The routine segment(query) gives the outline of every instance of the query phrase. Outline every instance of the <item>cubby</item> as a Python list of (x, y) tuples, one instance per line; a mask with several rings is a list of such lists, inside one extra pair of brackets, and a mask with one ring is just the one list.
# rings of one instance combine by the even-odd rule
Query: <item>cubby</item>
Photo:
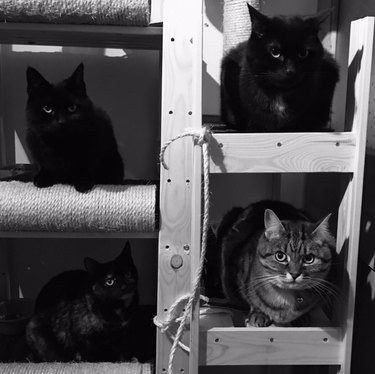
[[(340, 288), (345, 296), (344, 305), (336, 305), (335, 315), (330, 325), (305, 328), (240, 328), (216, 327), (199, 332), (198, 308), (191, 314), (190, 333), (186, 339), (190, 344), (190, 357), (181, 350), (176, 353), (174, 368), (175, 372), (198, 373), (198, 366), (261, 365), (330, 365), (330, 372), (350, 373), (350, 369), (358, 248), (363, 173), (369, 98), (374, 26), (374, 19), (370, 17), (352, 22), (350, 43), (347, 113), (347, 131), (328, 133), (233, 134), (229, 133), (214, 133), (210, 142), (210, 173), (338, 173), (343, 175), (342, 195), (337, 214), (337, 249), (342, 261)], [(161, 319), (176, 298), (189, 291), (189, 285), (193, 283), (199, 260), (198, 255), (201, 214), (200, 204), (201, 158), (199, 147), (190, 140), (190, 156), (186, 149), (188, 140), (181, 139), (172, 143), (167, 152), (168, 170), (161, 170), (161, 208), (162, 224), (159, 239), (159, 277), (158, 312)], [(179, 28), (182, 24), (175, 15), (173, 28), (164, 29), (164, 39), (167, 44), (173, 38), (175, 42), (164, 45), (163, 58), (174, 67), (168, 69), (169, 75), (163, 75), (163, 140), (167, 141), (192, 125), (187, 111), (200, 105), (200, 82), (197, 78), (201, 72), (199, 64), (192, 59), (201, 59), (201, 36), (200, 25), (191, 21), (187, 27)], [(157, 370), (162, 373), (167, 370), (170, 342), (159, 333)], [(178, 253), (183, 259), (183, 267), (175, 272), (169, 265), (171, 255)], [(191, 81), (183, 100), (176, 94), (182, 82)], [(192, 36), (194, 50), (187, 57), (183, 53), (188, 49), (185, 40)], [(196, 5), (194, 20), (202, 18), (200, 5)], [(201, 125), (199, 116), (192, 126), (199, 130)], [(184, 106), (177, 112), (175, 107), (183, 102)], [(177, 204), (176, 196), (180, 196), (181, 204)], [(180, 62), (183, 58), (186, 63), (183, 67)], [(173, 108), (173, 117), (167, 114)], [(187, 187), (185, 180), (191, 181)], [(186, 254), (186, 244), (190, 250)], [(185, 220), (188, 215), (192, 220)]]
[[(349, 61), (348, 100), (348, 128), (345, 132), (256, 134), (213, 133), (209, 144), (210, 174), (259, 173), (326, 173), (343, 174), (342, 197), (337, 214), (337, 250), (342, 259), (342, 279), (340, 285), (345, 297), (345, 307), (337, 305), (333, 324), (305, 328), (279, 327), (259, 328), (215, 327), (205, 330), (199, 328), (199, 309), (196, 301), (190, 317), (190, 326), (185, 338), (190, 347), (190, 355), (178, 348), (174, 360), (174, 373), (198, 373), (199, 366), (292, 365), (331, 365), (331, 372), (350, 373), (350, 367), (357, 266), (364, 160), (366, 141), (374, 27), (374, 18), (368, 17), (352, 23)], [(189, 129), (199, 131), (202, 127), (202, 52), (204, 41), (202, 36), (203, 24), (202, 16), (203, 0), (164, 0), (163, 27), (137, 27), (1, 23), (0, 28), (0, 44), (30, 44), (142, 49), (155, 49), (161, 52), (161, 145)], [(66, 237), (93, 238), (101, 237), (118, 238), (158, 238), (159, 248), (158, 273), (157, 318), (162, 321), (177, 298), (190, 292), (200, 260), (202, 200), (202, 161), (201, 148), (193, 139), (186, 137), (172, 142), (164, 155), (168, 169), (160, 168), (159, 204), (160, 208), (158, 232), (144, 233), (107, 233), (87, 232), (65, 233), (1, 231), (0, 238)], [(172, 341), (158, 329), (155, 373), (166, 373)], [(179, 260), (178, 267), (172, 261), (177, 255)]]

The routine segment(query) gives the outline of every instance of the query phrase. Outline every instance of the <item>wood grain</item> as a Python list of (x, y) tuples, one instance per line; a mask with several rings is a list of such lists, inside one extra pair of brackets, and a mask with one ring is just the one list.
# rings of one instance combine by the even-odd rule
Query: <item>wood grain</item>
[(249, 134), (215, 134), (210, 144), (211, 161), (210, 168), (210, 173), (258, 173), (309, 172), (354, 172), (356, 137), (355, 133), (324, 133), (281, 133)]
[(277, 327), (269, 327), (267, 328), (214, 328), (201, 333), (201, 365), (329, 365), (340, 364), (342, 360), (341, 350), (342, 344), (340, 338), (342, 333), (340, 329), (332, 328), (299, 328)]
[[(170, 307), (180, 296), (189, 294), (191, 287), (191, 275), (195, 268), (197, 259), (196, 254), (199, 248), (197, 244), (200, 229), (196, 225), (199, 221), (192, 222), (194, 216), (200, 213), (200, 192), (199, 188), (201, 181), (199, 158), (194, 158), (194, 142), (192, 138), (183, 138), (175, 141), (166, 150), (165, 159), (168, 169), (160, 168), (160, 221), (159, 244), (158, 289), (158, 319), (163, 321)], [(201, 129), (201, 73), (200, 73), (202, 58), (200, 35), (202, 31), (202, 24), (198, 24), (201, 15), (202, 1), (166, 0), (164, 9), (162, 71), (161, 145), (182, 133), (187, 128)], [(159, 331), (157, 335), (156, 373), (163, 373), (167, 369), (171, 345), (170, 339)], [(189, 372), (189, 356), (178, 348), (174, 361), (174, 372)], [(180, 255), (184, 264), (177, 270), (171, 268), (170, 263), (172, 255)], [(191, 372), (196, 374), (198, 367), (198, 360), (196, 360)], [(193, 190), (196, 201), (192, 198)], [(194, 250), (194, 256), (190, 255)]]
[(364, 166), (370, 95), (370, 87), (373, 53), (375, 17), (366, 17), (355, 21), (351, 24), (348, 68), (347, 99), (346, 112), (347, 124), (357, 136), (353, 175), (346, 188), (344, 196), (340, 205), (337, 239), (338, 250), (342, 250), (346, 261), (345, 283), (347, 296), (347, 306), (344, 317), (343, 324), (345, 328), (345, 334), (343, 344), (343, 362), (339, 373), (350, 373), (355, 302), (359, 240), (362, 200)]

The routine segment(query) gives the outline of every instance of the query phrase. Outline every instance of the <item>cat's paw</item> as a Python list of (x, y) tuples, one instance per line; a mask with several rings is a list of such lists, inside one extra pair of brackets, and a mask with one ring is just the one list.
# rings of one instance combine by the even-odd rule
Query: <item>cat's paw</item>
[(247, 327), (267, 327), (267, 326), (271, 325), (272, 321), (268, 316), (260, 312), (251, 312), (245, 320), (246, 326)]
[(78, 192), (85, 193), (89, 191), (93, 188), (94, 184), (94, 183), (92, 180), (88, 179), (87, 180), (83, 180), (77, 181), (74, 185), (75, 188)]
[(52, 186), (54, 183), (53, 179), (44, 174), (40, 173), (39, 173), (34, 176), (33, 182), (36, 187), (43, 188)]

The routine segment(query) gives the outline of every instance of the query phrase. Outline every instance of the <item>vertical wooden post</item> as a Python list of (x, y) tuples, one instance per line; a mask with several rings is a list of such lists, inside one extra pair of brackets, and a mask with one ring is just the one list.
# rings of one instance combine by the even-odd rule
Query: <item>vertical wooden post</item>
[(340, 205), (337, 238), (337, 250), (347, 250), (346, 258), (347, 284), (348, 291), (347, 300), (347, 308), (344, 323), (345, 331), (343, 343), (343, 362), (341, 366), (340, 373), (350, 374), (355, 299), (358, 253), (362, 198), (364, 166), (370, 90), (370, 82), (373, 50), (374, 32), (374, 17), (368, 17), (352, 22), (350, 35), (348, 88), (347, 101), (347, 116), (352, 126), (352, 130), (356, 135), (356, 156), (354, 172), (347, 186), (344, 196)]
[[(177, 140), (167, 148), (165, 159), (169, 169), (165, 171), (161, 165), (160, 180), (160, 219), (158, 289), (158, 319), (163, 321), (170, 307), (178, 297), (190, 293), (192, 274), (199, 258), (200, 226), (200, 187), (201, 183), (200, 160), (200, 149), (194, 151), (194, 142), (190, 137)], [(163, 38), (162, 95), (162, 111), (161, 140), (162, 144), (182, 132), (187, 128), (201, 129), (201, 74), (202, 52), (202, 0), (166, 0), (164, 10)], [(159, 331), (157, 337), (157, 352), (156, 373), (163, 373), (167, 370), (171, 343), (167, 337)], [(178, 348), (174, 361), (174, 373), (197, 373), (199, 361), (194, 359), (194, 367), (189, 372), (189, 356)], [(198, 316), (195, 310), (191, 339), (198, 346)], [(178, 268), (171, 266), (171, 261), (173, 256), (181, 261)], [(195, 346), (192, 358), (196, 356)]]

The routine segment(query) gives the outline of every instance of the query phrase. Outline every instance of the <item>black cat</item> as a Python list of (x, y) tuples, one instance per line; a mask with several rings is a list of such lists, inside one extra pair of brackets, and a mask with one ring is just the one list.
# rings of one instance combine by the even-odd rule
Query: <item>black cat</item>
[(59, 361), (63, 362), (74, 361), (87, 361), (91, 362), (104, 361), (126, 361), (132, 358), (132, 351), (133, 339), (129, 334), (134, 314), (138, 304), (138, 297), (137, 284), (138, 278), (137, 271), (132, 259), (130, 245), (128, 241), (123, 251), (116, 259), (107, 263), (100, 263), (90, 258), (85, 258), (84, 263), (86, 270), (75, 270), (63, 272), (50, 280), (42, 289), (36, 300), (34, 315), (28, 324), (26, 330), (26, 338), (32, 354), (32, 359), (36, 361)]
[(329, 53), (325, 51), (318, 37), (319, 25), (327, 16), (327, 12), (314, 17), (279, 17), (269, 18), (248, 5), (252, 27), (250, 38), (229, 51), (222, 61), (221, 80), (221, 118), (231, 128), (241, 132), (280, 132), (325, 131), (330, 118), (332, 98), (339, 75), (338, 66)]
[(26, 111), (28, 126), (26, 141), (35, 167), (34, 184), (39, 187), (45, 187), (60, 183), (72, 184), (77, 191), (84, 192), (89, 190), (96, 184), (121, 184), (124, 176), (124, 169), (122, 160), (119, 154), (110, 119), (104, 111), (95, 107), (87, 95), (83, 74), (84, 67), (82, 62), (70, 77), (57, 84), (52, 84), (45, 80), (39, 72), (31, 67), (27, 67), (27, 86), (28, 98)]

